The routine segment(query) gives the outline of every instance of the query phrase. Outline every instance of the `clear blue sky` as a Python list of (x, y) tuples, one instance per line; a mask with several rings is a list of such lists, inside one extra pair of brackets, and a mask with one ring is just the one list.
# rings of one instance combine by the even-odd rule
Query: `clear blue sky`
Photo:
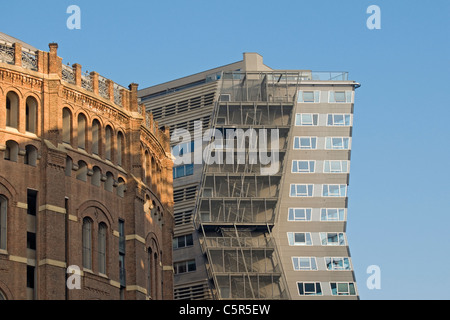
[[(350, 179), (348, 237), (361, 299), (450, 299), (450, 173), (450, 102), (450, 1), (325, 0), (309, 1), (298, 0), (156, 1), (33, 1), (17, 0), (3, 3), (0, 30), (46, 51), (50, 42), (59, 43), (59, 54), (66, 62), (82, 64), (84, 70), (95, 71), (125, 86), (133, 82), (139, 83), (142, 88), (240, 60), (243, 52), (257, 52), (264, 56), (265, 63), (273, 68), (286, 69), (311, 69), (317, 71), (349, 71), (351, 79), (361, 83), (362, 87), (357, 90), (353, 134), (352, 168)], [(81, 9), (81, 30), (70, 30), (66, 27), (67, 7), (76, 3)], [(366, 27), (367, 7), (374, 4), (381, 8), (381, 30), (370, 30)], [(381, 290), (368, 290), (366, 268), (377, 264), (381, 269)]]

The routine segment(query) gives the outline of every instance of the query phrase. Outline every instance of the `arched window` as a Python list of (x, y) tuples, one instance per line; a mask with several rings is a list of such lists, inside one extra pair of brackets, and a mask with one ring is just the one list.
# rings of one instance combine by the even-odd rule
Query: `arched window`
[(92, 231), (93, 221), (89, 218), (84, 218), (83, 220), (82, 231), (82, 245), (83, 253), (82, 251), (83, 267), (92, 270)]
[(37, 165), (38, 151), (35, 147), (31, 145), (27, 145), (26, 148), (25, 161), (24, 163), (31, 166), (35, 166)]
[(98, 268), (99, 273), (106, 274), (106, 243), (107, 227), (105, 223), (101, 223), (99, 224), (98, 235)]
[(7, 160), (11, 161), (16, 162), (18, 161), (19, 147), (18, 143), (14, 141), (10, 140), (6, 142), (6, 148), (5, 152), (4, 159)]
[(107, 126), (105, 130), (105, 158), (108, 160), (112, 160), (112, 149), (113, 151), (112, 144), (112, 138), (113, 134), (112, 129), (110, 126)]
[(1, 195), (0, 196), (0, 250), (6, 250), (7, 248), (7, 213), (8, 203), (7, 198)]
[(156, 177), (156, 163), (154, 157), (152, 157), (151, 160), (151, 184), (154, 191), (157, 184)]
[(79, 114), (78, 119), (78, 132), (77, 136), (78, 144), (78, 148), (85, 149), (86, 149), (86, 140), (87, 136), (86, 132), (87, 128), (87, 123), (86, 116), (82, 114)]
[(151, 248), (148, 248), (147, 253), (147, 295), (151, 297), (153, 293), (153, 268), (153, 253)]
[(87, 181), (87, 177), (88, 169), (87, 164), (83, 161), (79, 161), (78, 164), (78, 169), (76, 175), (76, 177), (78, 180), (86, 182)]
[(142, 169), (142, 182), (146, 184), (149, 184), (149, 177), (150, 173), (149, 171), (150, 161), (150, 157), (148, 151), (145, 151), (144, 156), (144, 161)]
[(99, 187), (101, 184), (101, 175), (102, 177), (101, 169), (99, 167), (95, 166), (93, 169), (93, 174), (91, 178), (91, 181), (92, 185), (97, 186)]
[(97, 155), (101, 154), (99, 153), (101, 148), (101, 146), (100, 148), (101, 140), (101, 128), (100, 123), (98, 120), (94, 120), (92, 126), (92, 153)]
[(152, 280), (154, 288), (153, 293), (153, 294), (155, 301), (158, 297), (157, 296), (159, 291), (158, 284), (158, 279), (159, 275), (158, 268), (159, 265), (158, 254), (157, 252), (154, 252), (153, 263), (154, 263), (153, 270), (153, 278)]
[(70, 144), (72, 143), (72, 115), (71, 111), (67, 108), (63, 108), (63, 121), (62, 134), (63, 142)]
[(119, 178), (118, 180), (117, 193), (118, 196), (123, 198), (125, 195), (126, 188), (126, 184), (123, 178)]
[(33, 97), (28, 97), (26, 101), (26, 131), (33, 133), (36, 133), (37, 125), (37, 108), (38, 104), (35, 98)]
[(71, 177), (73, 166), (73, 162), (72, 157), (71, 159), (68, 155), (66, 158), (65, 175), (69, 177)]
[(119, 166), (123, 166), (122, 165), (124, 154), (125, 145), (124, 138), (122, 132), (119, 132), (117, 138), (117, 163)]
[(6, 126), (18, 129), (19, 117), (19, 98), (17, 94), (13, 92), (9, 92), (7, 95), (6, 100)]
[(111, 192), (113, 191), (114, 183), (114, 177), (112, 173), (111, 172), (107, 172), (106, 175), (106, 180), (104, 186), (105, 186), (105, 190)]

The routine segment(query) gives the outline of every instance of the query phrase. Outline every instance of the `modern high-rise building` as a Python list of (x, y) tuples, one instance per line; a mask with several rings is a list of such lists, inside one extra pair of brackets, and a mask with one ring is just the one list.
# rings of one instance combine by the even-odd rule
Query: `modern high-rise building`
[(173, 241), (174, 299), (359, 299), (346, 233), (349, 177), (355, 90), (360, 86), (357, 82), (348, 80), (348, 72), (316, 72), (309, 70), (274, 70), (264, 64), (261, 56), (256, 53), (245, 53), (242, 61), (189, 76), (138, 91), (138, 97), (157, 125), (170, 127), (172, 154), (176, 158), (173, 171), (175, 232)]

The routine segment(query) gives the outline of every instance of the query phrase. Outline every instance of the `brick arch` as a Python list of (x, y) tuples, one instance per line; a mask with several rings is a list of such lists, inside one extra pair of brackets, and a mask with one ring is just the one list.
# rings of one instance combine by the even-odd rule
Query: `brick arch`
[(6, 300), (14, 300), (14, 297), (11, 291), (7, 285), (2, 281), (0, 281), (0, 295), (3, 295)]
[(13, 201), (16, 199), (17, 199), (18, 192), (17, 191), (11, 183), (5, 178), (1, 176), (0, 177), (0, 194), (4, 194), (5, 196), (9, 197), (9, 201)]
[(15, 86), (7, 86), (9, 87), (4, 87), (4, 96), (6, 97), (8, 93), (13, 92), (17, 94), (19, 98), (20, 102), (21, 101), (24, 99), (24, 95), (21, 88), (19, 88)]
[(146, 237), (145, 239), (145, 243), (146, 249), (148, 252), (148, 248), (152, 248), (152, 252), (156, 252), (159, 254), (161, 246), (159, 244), (158, 238), (156, 234), (153, 232), (149, 232)]
[[(84, 217), (89, 217), (93, 219), (94, 223), (97, 224), (101, 222), (105, 222), (109, 229), (115, 224), (109, 209), (101, 203), (94, 200), (90, 200), (85, 202), (76, 210), (78, 218), (82, 221)], [(89, 209), (93, 209), (93, 213), (89, 214)]]

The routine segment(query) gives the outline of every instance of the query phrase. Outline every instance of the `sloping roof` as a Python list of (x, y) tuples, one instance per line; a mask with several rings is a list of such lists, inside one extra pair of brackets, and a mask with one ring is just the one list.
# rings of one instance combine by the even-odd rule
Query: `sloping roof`
[(13, 44), (14, 43), (21, 43), (23, 48), (25, 48), (29, 50), (34, 51), (39, 50), (34, 47), (20, 40), (8, 35), (4, 33), (0, 32), (0, 42), (5, 42)]

